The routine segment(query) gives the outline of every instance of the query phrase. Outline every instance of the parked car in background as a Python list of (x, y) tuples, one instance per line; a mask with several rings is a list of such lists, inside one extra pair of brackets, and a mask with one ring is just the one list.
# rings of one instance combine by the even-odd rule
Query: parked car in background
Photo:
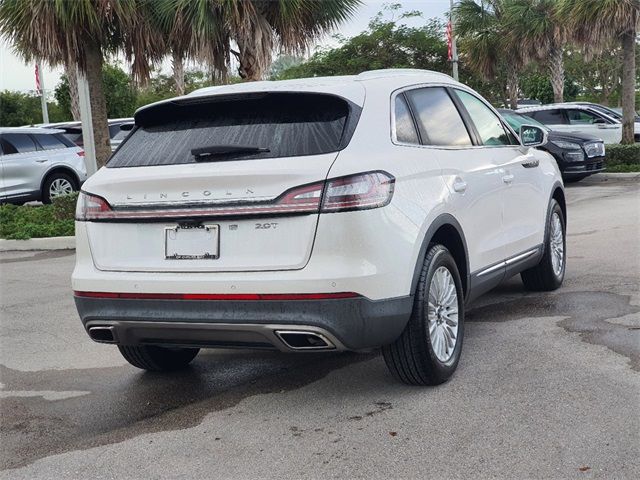
[[(129, 133), (130, 129), (121, 129), (123, 125), (131, 124), (134, 122), (133, 118), (121, 118), (117, 119), (112, 119), (108, 120), (108, 126), (111, 146), (111, 150), (114, 151)], [(45, 127), (63, 130), (68, 138), (77, 145), (83, 147), (84, 145), (82, 131), (81, 122), (65, 122), (67, 123), (50, 124)]]
[(603, 141), (594, 135), (556, 131), (550, 129), (536, 120), (528, 116), (509, 109), (497, 109), (509, 125), (517, 132), (524, 125), (536, 125), (547, 130), (548, 141), (545, 145), (541, 145), (539, 148), (548, 152), (555, 158), (565, 181), (578, 181), (590, 175), (603, 171), (605, 167), (605, 146)]
[(87, 177), (83, 150), (66, 138), (63, 131), (54, 129), (28, 127), (30, 128), (0, 128), (0, 202), (21, 204), (28, 201), (39, 200), (45, 203), (50, 203), (52, 198), (78, 190)]
[[(574, 104), (579, 105), (588, 106), (592, 108), (597, 111), (599, 111), (616, 119), (622, 121), (623, 116), (621, 108), (613, 108), (590, 102), (567, 102), (568, 105)], [(638, 123), (640, 122), (640, 117), (637, 112), (634, 112), (635, 122)]]
[(418, 70), (381, 70), (349, 76), (246, 83), (199, 90), (187, 96), (156, 103), (136, 111), (135, 128), (106, 165), (87, 181), (79, 198), (76, 213), (76, 264), (72, 278), (76, 306), (86, 331), (94, 341), (115, 344), (128, 362), (139, 368), (158, 371), (184, 368), (202, 348), (263, 348), (289, 352), (359, 350), (381, 347), (390, 372), (404, 383), (424, 385), (444, 383), (455, 371), (464, 342), (464, 305), (512, 275), (521, 274), (526, 289), (553, 290), (561, 286), (565, 271), (565, 197), (558, 165), (548, 153), (532, 147), (546, 143), (546, 130), (533, 125), (519, 129), (523, 144), (490, 104), (474, 91), (444, 74)]
[[(518, 108), (517, 112), (531, 117), (555, 131), (590, 134), (602, 139), (606, 143), (616, 144), (621, 142), (622, 136), (622, 123), (614, 117), (587, 105), (562, 103)], [(636, 141), (640, 140), (640, 124), (636, 124)]]

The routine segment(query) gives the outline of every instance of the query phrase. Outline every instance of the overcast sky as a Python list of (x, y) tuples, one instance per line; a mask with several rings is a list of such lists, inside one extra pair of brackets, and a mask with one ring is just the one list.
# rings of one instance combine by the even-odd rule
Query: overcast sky
[[(27, 65), (12, 53), (10, 46), (0, 41), (0, 90), (13, 90), (26, 91), (35, 90), (34, 64)], [(388, 1), (376, 0), (365, 0), (351, 21), (347, 22), (337, 32), (348, 38), (365, 30), (369, 21), (382, 7)], [(401, 2), (405, 10), (418, 10), (422, 12), (425, 19), (432, 17), (443, 17), (449, 8), (449, 0), (405, 0)], [(58, 82), (61, 73), (60, 69), (52, 70), (45, 65), (43, 69), (45, 86), (47, 90), (53, 90)], [(336, 42), (328, 36), (321, 44), (332, 44)], [(168, 64), (162, 67), (168, 72)]]

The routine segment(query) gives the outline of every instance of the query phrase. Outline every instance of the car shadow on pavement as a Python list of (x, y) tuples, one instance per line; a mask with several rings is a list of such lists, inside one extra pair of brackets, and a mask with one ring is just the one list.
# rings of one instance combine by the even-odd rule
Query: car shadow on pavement
[(378, 353), (283, 354), (275, 352), (250, 352), (218, 351), (202, 354), (184, 371), (159, 374), (140, 371), (128, 365), (119, 367), (25, 372), (0, 366), (1, 397), (0, 441), (3, 445), (0, 469), (17, 468), (49, 455), (118, 442), (146, 433), (191, 427), (199, 424), (207, 413), (232, 407), (245, 398), (259, 394), (276, 393), (296, 389), (321, 379), (333, 370), (374, 358)]

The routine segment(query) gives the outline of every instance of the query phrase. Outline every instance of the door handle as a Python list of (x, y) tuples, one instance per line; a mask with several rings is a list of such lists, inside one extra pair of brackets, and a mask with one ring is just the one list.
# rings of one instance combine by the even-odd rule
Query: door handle
[(535, 158), (528, 158), (528, 159), (522, 162), (521, 165), (526, 168), (534, 168), (539, 166), (539, 159)]
[(467, 183), (459, 177), (456, 177), (453, 184), (453, 190), (458, 193), (463, 193), (466, 191), (467, 187)]
[(46, 158), (42, 159), (36, 159), (35, 162), (40, 163), (44, 163), (48, 161), (48, 159)]
[(502, 177), (503, 182), (507, 184), (511, 184), (513, 181), (515, 177), (513, 174), (507, 174)]

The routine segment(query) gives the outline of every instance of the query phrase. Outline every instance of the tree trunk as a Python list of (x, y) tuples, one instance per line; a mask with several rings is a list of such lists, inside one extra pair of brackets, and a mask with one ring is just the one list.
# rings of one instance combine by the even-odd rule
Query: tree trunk
[(564, 99), (563, 95), (565, 79), (563, 57), (563, 48), (560, 46), (554, 46), (550, 49), (549, 56), (549, 68), (550, 78), (554, 96), (554, 103), (563, 103)]
[(65, 74), (68, 80), (69, 85), (70, 103), (70, 107), (71, 113), (73, 120), (78, 121), (80, 120), (80, 112), (78, 92), (78, 86), (77, 79), (76, 68), (69, 63), (65, 63)]
[(635, 95), (636, 77), (635, 52), (635, 40), (636, 34), (635, 29), (624, 33), (622, 37), (623, 55), (622, 90), (622, 99), (623, 117), (622, 144), (634, 144)]
[(172, 53), (172, 60), (173, 76), (177, 95), (184, 95), (185, 93), (184, 61), (182, 55), (174, 50)]
[(239, 52), (238, 56), (239, 66), (238, 72), (241, 78), (250, 81), (257, 81), (262, 79), (271, 63), (273, 44), (273, 32), (269, 23), (262, 15), (253, 16), (243, 25), (237, 30), (236, 41)]
[(111, 153), (106, 102), (103, 89), (102, 72), (103, 59), (100, 47), (91, 42), (87, 42), (84, 47), (84, 51), (86, 59), (86, 72), (85, 72), (89, 87), (90, 102), (94, 135), (97, 167), (98, 169), (105, 165)]
[(514, 110), (518, 108), (518, 96), (519, 82), (518, 73), (515, 67), (508, 65), (507, 68), (507, 84), (506, 86), (510, 104), (509, 107)]

